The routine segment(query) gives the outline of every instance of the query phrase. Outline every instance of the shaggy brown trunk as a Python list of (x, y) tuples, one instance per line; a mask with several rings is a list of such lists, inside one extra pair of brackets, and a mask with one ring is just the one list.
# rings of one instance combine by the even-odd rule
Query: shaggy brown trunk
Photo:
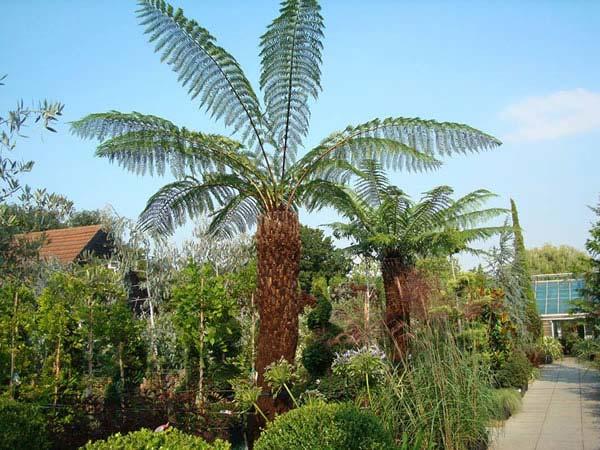
[(393, 360), (400, 361), (406, 354), (408, 349), (410, 322), (410, 312), (413, 293), (411, 287), (411, 283), (415, 275), (413, 268), (405, 264), (398, 258), (389, 257), (382, 260), (381, 267), (386, 299), (385, 323), (390, 335), (393, 346)]
[[(256, 365), (258, 385), (268, 392), (269, 388), (264, 379), (265, 368), (270, 364), (282, 358), (293, 364), (298, 340), (298, 317), (302, 304), (298, 289), (299, 266), (301, 253), (300, 226), (297, 214), (293, 211), (282, 209), (265, 213), (260, 219), (256, 235), (258, 262), (258, 275), (256, 299), (260, 320), (257, 342), (257, 356)], [(280, 396), (274, 400), (270, 395), (263, 395), (259, 401), (259, 407), (270, 420), (277, 414), (289, 410), (291, 405), (287, 398)]]

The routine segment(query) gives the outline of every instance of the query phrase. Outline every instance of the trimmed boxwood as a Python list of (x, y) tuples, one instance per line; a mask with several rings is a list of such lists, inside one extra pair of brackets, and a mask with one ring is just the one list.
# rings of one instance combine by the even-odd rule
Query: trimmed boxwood
[(24, 403), (9, 399), (0, 399), (0, 450), (44, 450), (50, 447), (50, 441), (45, 426), (44, 416), (36, 405)]
[(395, 448), (394, 442), (390, 434), (385, 430), (380, 421), (372, 412), (362, 410), (351, 404), (315, 402), (298, 408), (278, 417), (270, 423), (255, 444), (255, 450), (273, 450), (277, 449), (296, 450), (312, 448), (323, 450), (379, 450)]
[(230, 450), (230, 444), (221, 440), (217, 440), (212, 443), (208, 443), (199, 437), (183, 433), (175, 429), (169, 429), (163, 432), (156, 432), (146, 429), (141, 430), (123, 435), (119, 433), (112, 435), (106, 440), (90, 442), (81, 449), (88, 450), (157, 450), (161, 449), (194, 450)]

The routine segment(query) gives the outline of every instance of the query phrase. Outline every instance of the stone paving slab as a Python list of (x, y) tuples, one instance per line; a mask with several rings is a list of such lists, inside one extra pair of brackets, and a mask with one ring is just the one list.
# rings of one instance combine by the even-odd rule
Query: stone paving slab
[(508, 420), (503, 428), (498, 431), (494, 437), (490, 450), (600, 450), (600, 372), (584, 367), (571, 358), (565, 358), (564, 361), (542, 367), (540, 379), (533, 382), (524, 397), (522, 411)]

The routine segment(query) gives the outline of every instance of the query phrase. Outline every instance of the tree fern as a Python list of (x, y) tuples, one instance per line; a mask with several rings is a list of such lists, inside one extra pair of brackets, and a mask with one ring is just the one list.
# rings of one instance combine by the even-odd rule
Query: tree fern
[[(168, 169), (182, 183), (169, 185), (153, 196), (141, 218), (144, 226), (154, 226), (163, 231), (169, 231), (191, 214), (213, 212), (214, 229), (233, 230), (254, 225), (258, 215), (283, 207), (294, 209), (303, 204), (313, 209), (327, 206), (329, 198), (340, 206), (344, 203), (347, 211), (367, 201), (359, 195), (369, 193), (368, 202), (384, 202), (382, 187), (387, 182), (383, 170), (430, 170), (440, 166), (439, 156), (484, 150), (498, 146), (500, 142), (491, 136), (462, 124), (405, 118), (375, 119), (330, 135), (297, 160), (296, 154), (308, 132), (310, 114), (308, 102), (317, 98), (320, 90), (323, 24), (317, 0), (283, 0), (279, 13), (260, 40), (261, 73), (260, 87), (264, 96), (264, 112), (251, 85), (234, 57), (218, 45), (209, 31), (162, 0), (139, 0), (138, 19), (162, 60), (171, 66), (181, 83), (206, 111), (232, 129), (238, 140), (186, 129), (164, 119), (135, 112), (127, 114), (114, 111), (90, 115), (72, 124), (73, 132), (82, 137), (100, 140), (97, 155), (108, 159), (137, 174), (164, 174)], [(375, 184), (371, 186), (366, 182), (358, 196), (348, 195), (341, 187), (354, 177), (360, 177), (361, 163), (372, 159), (371, 175)], [(219, 188), (209, 185), (217, 173), (235, 175), (246, 184), (242, 189), (233, 178), (220, 180), (224, 184)], [(408, 208), (408, 199), (400, 195), (384, 199), (398, 211)]]

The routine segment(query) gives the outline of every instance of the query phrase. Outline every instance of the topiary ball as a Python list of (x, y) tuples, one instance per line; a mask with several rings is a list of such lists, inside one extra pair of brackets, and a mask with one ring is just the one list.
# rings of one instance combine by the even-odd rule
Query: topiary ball
[(337, 450), (374, 450), (393, 449), (395, 445), (391, 435), (386, 431), (378, 418), (371, 412), (360, 409), (352, 404), (342, 403), (333, 403), (315, 402), (290, 411), (270, 422), (255, 444), (255, 450), (272, 450), (276, 449), (297, 450), (304, 449)]
[(171, 428), (163, 432), (155, 432), (147, 429), (143, 429), (123, 435), (119, 433), (112, 435), (108, 439), (99, 441), (90, 442), (81, 448), (84, 450), (132, 450), (136, 449), (153, 450), (167, 449), (188, 450), (230, 450), (230, 444), (221, 440), (217, 440), (212, 443), (207, 443), (200, 437), (187, 434)]

